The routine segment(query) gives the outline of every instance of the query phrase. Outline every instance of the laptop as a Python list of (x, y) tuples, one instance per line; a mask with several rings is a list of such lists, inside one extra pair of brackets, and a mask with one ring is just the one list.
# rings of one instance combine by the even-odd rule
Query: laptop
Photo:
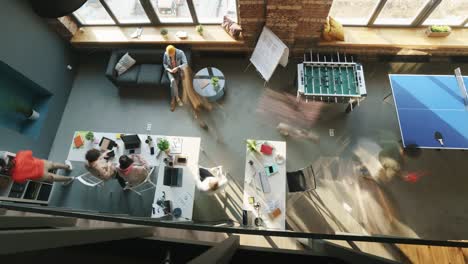
[(164, 175), (163, 184), (167, 186), (176, 187), (181, 187), (182, 185), (182, 180), (183, 170), (182, 168), (178, 168), (170, 167), (166, 166), (164, 169)]

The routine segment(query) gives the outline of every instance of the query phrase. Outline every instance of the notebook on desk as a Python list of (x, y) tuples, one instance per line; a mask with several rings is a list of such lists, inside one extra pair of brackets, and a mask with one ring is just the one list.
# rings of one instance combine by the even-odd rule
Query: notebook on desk
[(258, 186), (261, 188), (264, 193), (270, 193), (271, 191), (269, 180), (265, 173), (263, 172), (259, 172), (256, 177), (257, 185)]
[(183, 169), (181, 168), (166, 167), (164, 169), (164, 175), (163, 184), (167, 186), (176, 187), (181, 187), (182, 185), (182, 179)]

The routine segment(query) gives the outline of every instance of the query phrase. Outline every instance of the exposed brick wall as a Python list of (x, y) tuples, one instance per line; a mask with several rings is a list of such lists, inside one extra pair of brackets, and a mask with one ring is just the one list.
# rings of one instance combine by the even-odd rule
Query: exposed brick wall
[(331, 7), (333, 0), (302, 0), (303, 4), (301, 10), (301, 16), (299, 19), (299, 24), (296, 32), (295, 41), (295, 48), (302, 48), (309, 47), (315, 42), (319, 40), (321, 33), (322, 28), (325, 23)]
[(256, 40), (261, 31), (263, 23), (270, 28), (283, 42), (291, 48), (303, 48), (310, 47), (319, 39), (322, 26), (325, 22), (332, 4), (332, 0), (238, 0), (240, 24), (242, 25), (247, 44), (251, 47), (254, 46)]
[(243, 29), (243, 35), (246, 42), (249, 47), (253, 47), (257, 38), (261, 31), (262, 27), (265, 22), (265, 8), (264, 3), (268, 0), (238, 0), (238, 10), (239, 22)]

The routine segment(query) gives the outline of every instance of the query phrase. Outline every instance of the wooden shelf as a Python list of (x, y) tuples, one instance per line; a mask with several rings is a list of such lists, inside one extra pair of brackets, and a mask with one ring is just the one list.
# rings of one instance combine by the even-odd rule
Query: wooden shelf
[(421, 49), (431, 50), (442, 49), (468, 49), (468, 28), (464, 29), (460, 28), (452, 29), (452, 33), (446, 37), (427, 37), (425, 34), (426, 27), (414, 28), (381, 28), (359, 27), (344, 27), (345, 37), (345, 41), (333, 41), (331, 42), (321, 41), (318, 46), (342, 47), (357, 48), (355, 47), (372, 48), (398, 48)]
[[(193, 47), (222, 46), (239, 47), (244, 47), (244, 41), (233, 39), (220, 25), (208, 25), (204, 27), (204, 33), (202, 37), (197, 33), (194, 26), (174, 26), (158, 27), (150, 26), (142, 27), (143, 31), (140, 38), (134, 39), (130, 37), (137, 28), (137, 27), (100, 26), (94, 26), (84, 27), (73, 36), (71, 43), (76, 47), (116, 45), (129, 44), (159, 44), (163, 45), (172, 44), (189, 44)], [(174, 35), (179, 31), (184, 31), (188, 33), (188, 39), (180, 39)], [(168, 29), (168, 40), (164, 39), (160, 33), (161, 28)]]

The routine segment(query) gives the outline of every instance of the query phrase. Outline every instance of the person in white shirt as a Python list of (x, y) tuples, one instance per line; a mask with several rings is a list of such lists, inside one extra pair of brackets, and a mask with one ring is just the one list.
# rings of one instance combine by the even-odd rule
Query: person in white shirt
[(222, 172), (221, 167), (217, 167), (210, 169), (200, 167), (199, 170), (200, 174), (197, 180), (197, 188), (202, 192), (209, 194), (213, 194), (222, 191), (226, 186), (228, 181), (226, 177)]

